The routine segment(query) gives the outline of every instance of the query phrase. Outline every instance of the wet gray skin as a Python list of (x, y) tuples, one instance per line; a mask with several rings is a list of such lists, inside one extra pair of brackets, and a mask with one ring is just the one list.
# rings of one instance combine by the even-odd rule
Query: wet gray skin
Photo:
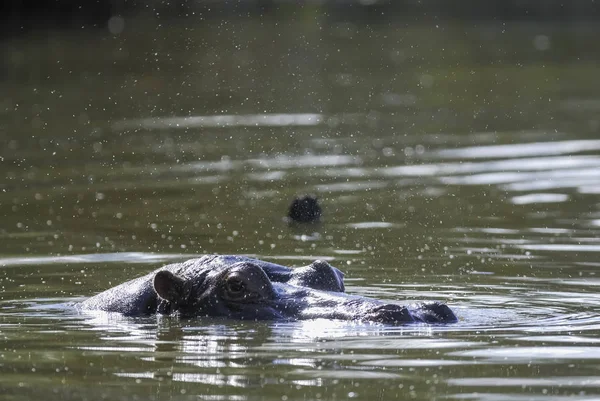
[(449, 323), (457, 320), (453, 312), (444, 304), (436, 302), (413, 305), (409, 308), (369, 298), (344, 294), (343, 273), (325, 262), (316, 261), (307, 266), (294, 269), (260, 260), (239, 256), (220, 256), (210, 255), (180, 263), (168, 265), (153, 272), (105, 291), (79, 304), (80, 309), (116, 312), (130, 316), (146, 315), (155, 313), (188, 317), (222, 317), (241, 320), (281, 320), (288, 321), (320, 318), (365, 321), (393, 324), (416, 322), (439, 323)]

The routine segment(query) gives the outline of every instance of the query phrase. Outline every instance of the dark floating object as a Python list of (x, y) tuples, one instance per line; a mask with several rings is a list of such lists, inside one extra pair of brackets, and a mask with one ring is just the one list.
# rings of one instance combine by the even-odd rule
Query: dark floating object
[(288, 216), (291, 221), (303, 223), (309, 223), (319, 221), (322, 213), (322, 210), (318, 202), (317, 198), (309, 195), (305, 195), (307, 196), (295, 198), (290, 205)]
[(410, 323), (456, 323), (457, 318), (448, 306), (439, 302), (416, 303), (404, 306), (374, 299), (345, 293), (344, 274), (326, 262), (318, 260), (306, 266), (293, 268), (243, 256), (231, 255), (207, 255), (200, 258), (165, 266), (150, 273), (119, 285), (94, 296), (78, 304), (79, 309), (121, 313), (126, 316), (173, 315), (185, 318), (200, 317), (227, 318), (237, 320), (252, 320), (293, 321), (299, 320), (324, 319), (370, 322), (396, 325)]

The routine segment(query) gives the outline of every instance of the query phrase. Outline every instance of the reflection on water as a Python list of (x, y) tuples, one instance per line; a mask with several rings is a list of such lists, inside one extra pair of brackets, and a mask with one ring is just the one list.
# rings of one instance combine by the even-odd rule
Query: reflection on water
[[(259, 390), (275, 394), (299, 388), (312, 394), (358, 381), (363, 384), (358, 389), (349, 385), (357, 397), (373, 388), (379, 388), (383, 395), (416, 393), (425, 396), (431, 391), (431, 384), (419, 378), (434, 376), (437, 390), (452, 395), (457, 387), (480, 387), (492, 392), (495, 386), (502, 392), (511, 387), (531, 389), (548, 386), (552, 380), (565, 383), (560, 388), (589, 392), (599, 388), (592, 372), (600, 355), (596, 333), (600, 328), (600, 318), (594, 312), (576, 312), (583, 304), (590, 311), (600, 305), (600, 299), (595, 293), (565, 292), (544, 293), (522, 281), (519, 286), (500, 284), (493, 287), (453, 287), (452, 292), (461, 295), (452, 302), (461, 318), (459, 324), (434, 326), (419, 324), (396, 327), (367, 323), (318, 320), (284, 323), (223, 321), (206, 319), (181, 320), (164, 317), (127, 318), (114, 314), (99, 312), (79, 312), (53, 299), (1, 303), (1, 321), (27, 322), (27, 333), (20, 325), (2, 324), (2, 334), (15, 350), (13, 354), (3, 354), (3, 361), (19, 371), (31, 363), (21, 358), (22, 353), (46, 355), (47, 360), (34, 357), (36, 368), (28, 380), (31, 386), (45, 386), (43, 379), (35, 374), (59, 363), (69, 372), (81, 368), (81, 356), (85, 361), (85, 377), (100, 374), (103, 382), (118, 385), (120, 379), (133, 380), (141, 393), (152, 392), (159, 383), (185, 384), (186, 391), (195, 394), (228, 394), (235, 388), (241, 388), (255, 396)], [(378, 291), (368, 286), (369, 294), (364, 294), (357, 286), (349, 286), (349, 292), (393, 298), (431, 295), (426, 288), (402, 288), (393, 284)], [(566, 377), (538, 375), (561, 362), (577, 367), (583, 375)], [(494, 375), (498, 366), (509, 366), (516, 371), (509, 377)], [(8, 377), (18, 378), (14, 372), (6, 372), (2, 384), (9, 387)], [(537, 377), (527, 377), (532, 366), (538, 366)], [(559, 303), (550, 296), (561, 297), (561, 307), (553, 306)], [(50, 357), (60, 351), (64, 356), (58, 359)], [(568, 303), (569, 296), (578, 297), (577, 302)], [(403, 388), (406, 383), (412, 383), (410, 389)]]
[[(44, 42), (26, 37), (5, 43), (0, 90), (0, 163), (6, 179), (0, 181), (0, 393), (8, 399), (237, 399), (241, 400), (344, 399), (475, 399), (479, 400), (596, 399), (600, 394), (598, 367), (600, 232), (600, 143), (598, 137), (597, 29), (592, 26), (495, 24), (473, 25), (437, 21), (435, 25), (394, 23), (363, 25), (322, 20), (309, 13), (303, 22), (240, 21), (235, 24), (139, 22), (120, 36), (50, 34)], [(344, 270), (348, 292), (404, 304), (435, 299), (450, 303), (460, 322), (446, 326), (410, 325), (399, 327), (321, 320), (290, 323), (181, 320), (155, 316), (134, 319), (108, 314), (77, 313), (69, 304), (165, 264), (207, 253), (245, 254), (295, 266), (321, 258)], [(316, 194), (324, 209), (323, 221), (315, 226), (289, 225), (283, 220), (295, 195)]]

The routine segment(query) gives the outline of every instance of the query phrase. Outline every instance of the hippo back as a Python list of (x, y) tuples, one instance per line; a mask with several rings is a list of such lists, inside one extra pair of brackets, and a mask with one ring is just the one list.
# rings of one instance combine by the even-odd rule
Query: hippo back
[(272, 282), (288, 282), (292, 276), (292, 269), (285, 266), (248, 257), (235, 255), (209, 255), (197, 260), (207, 260), (203, 263), (210, 263), (213, 268), (218, 268), (221, 266), (228, 266), (242, 262), (249, 262), (262, 268)]

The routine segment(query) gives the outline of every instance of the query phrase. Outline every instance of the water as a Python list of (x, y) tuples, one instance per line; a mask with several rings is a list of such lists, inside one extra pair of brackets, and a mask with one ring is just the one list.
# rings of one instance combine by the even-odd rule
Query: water
[[(0, 161), (4, 178), (0, 183), (0, 396), (1, 400), (60, 399), (292, 400), (297, 399), (447, 399), (486, 400), (597, 399), (600, 395), (599, 241), (600, 128), (595, 25), (573, 24), (375, 23), (340, 22), (309, 11), (301, 16), (227, 21), (173, 21), (129, 20), (122, 35), (89, 31), (30, 35), (3, 42), (0, 91)], [(446, 301), (458, 314), (460, 323), (443, 326), (413, 325), (396, 327), (321, 320), (292, 323), (242, 322), (154, 317), (132, 319), (102, 314), (81, 314), (64, 306), (170, 262), (206, 253), (246, 254), (297, 267), (323, 258), (346, 272), (347, 292), (400, 303), (433, 299)], [(322, 224), (290, 227), (282, 220), (293, 196), (307, 193), (317, 194), (325, 210)]]

